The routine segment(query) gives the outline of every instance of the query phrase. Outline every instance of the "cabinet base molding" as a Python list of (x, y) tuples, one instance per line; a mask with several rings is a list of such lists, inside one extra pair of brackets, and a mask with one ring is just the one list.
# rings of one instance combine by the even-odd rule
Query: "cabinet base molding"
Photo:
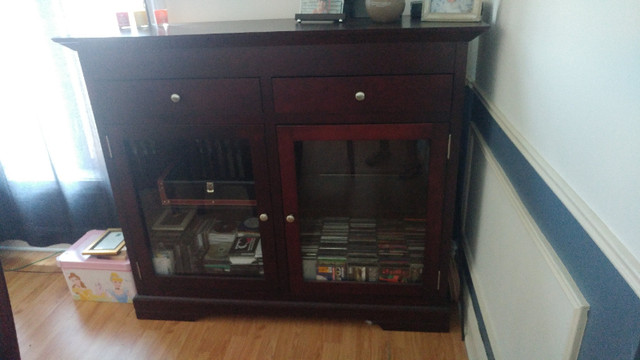
[(330, 303), (290, 301), (273, 301), (226, 299), (215, 299), (164, 297), (137, 295), (133, 301), (138, 319), (185, 321), (195, 321), (206, 316), (225, 315), (276, 316), (306, 317), (340, 319), (353, 319), (367, 321), (380, 326), (384, 330), (435, 332), (449, 332), (450, 306), (397, 306), (362, 304)]

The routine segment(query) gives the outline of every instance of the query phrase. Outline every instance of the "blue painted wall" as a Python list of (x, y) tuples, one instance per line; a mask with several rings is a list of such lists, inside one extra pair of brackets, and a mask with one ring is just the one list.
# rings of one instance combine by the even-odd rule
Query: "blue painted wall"
[(525, 159), (495, 121), (473, 91), (467, 90), (467, 113), (476, 125), (515, 188), (523, 202), (541, 230), (555, 250), (590, 305), (587, 323), (579, 355), (579, 360), (605, 360), (622, 359), (627, 360), (640, 359), (640, 299), (633, 291), (590, 237)]

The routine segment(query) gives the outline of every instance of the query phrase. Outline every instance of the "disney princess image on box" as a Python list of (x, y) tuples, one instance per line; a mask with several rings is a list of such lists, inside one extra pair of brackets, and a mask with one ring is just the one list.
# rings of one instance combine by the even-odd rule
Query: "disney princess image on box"
[(110, 302), (131, 303), (136, 289), (132, 287), (131, 280), (125, 279), (117, 272), (71, 272), (67, 277), (67, 282), (73, 297), (76, 300)]
[(106, 296), (103, 292), (99, 294), (95, 294), (92, 289), (89, 289), (78, 275), (72, 272), (68, 277), (71, 283), (70, 285), (74, 298), (81, 300), (90, 301), (107, 301)]
[(110, 280), (113, 285), (113, 289), (108, 289), (107, 292), (114, 300), (121, 303), (125, 303), (129, 302), (130, 295), (129, 290), (123, 287), (123, 279), (116, 272), (112, 272), (110, 276)]

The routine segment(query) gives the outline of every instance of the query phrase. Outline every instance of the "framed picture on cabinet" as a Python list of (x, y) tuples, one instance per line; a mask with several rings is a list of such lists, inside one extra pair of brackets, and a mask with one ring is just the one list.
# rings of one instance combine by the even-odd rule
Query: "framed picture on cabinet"
[(304, 21), (334, 21), (341, 22), (345, 20), (344, 5), (344, 0), (300, 0), (300, 13), (295, 14), (295, 18), (298, 23)]
[(450, 21), (465, 22), (473, 22), (480, 21), (481, 19), (482, 0), (423, 0), (423, 4), (422, 21), (446, 22)]
[(118, 255), (125, 245), (122, 229), (118, 228), (109, 228), (88, 247), (81, 253), (84, 255), (100, 255), (113, 256)]

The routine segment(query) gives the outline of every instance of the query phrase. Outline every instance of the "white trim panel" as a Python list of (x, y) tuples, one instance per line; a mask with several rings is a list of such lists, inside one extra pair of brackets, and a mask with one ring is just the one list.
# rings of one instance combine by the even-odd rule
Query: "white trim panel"
[(554, 359), (572, 360), (577, 358), (585, 328), (589, 306), (566, 269), (527, 211), (513, 187), (477, 130), (472, 123), (470, 135), (463, 210), (463, 224), (464, 248), (471, 276), (494, 355), (496, 359), (517, 359), (521, 360)]
[(490, 114), (517, 148), (550, 188), (589, 235), (637, 295), (640, 298), (640, 262), (598, 216), (564, 180), (537, 152), (511, 124), (502, 113), (488, 98), (484, 92), (473, 83), (469, 83)]

